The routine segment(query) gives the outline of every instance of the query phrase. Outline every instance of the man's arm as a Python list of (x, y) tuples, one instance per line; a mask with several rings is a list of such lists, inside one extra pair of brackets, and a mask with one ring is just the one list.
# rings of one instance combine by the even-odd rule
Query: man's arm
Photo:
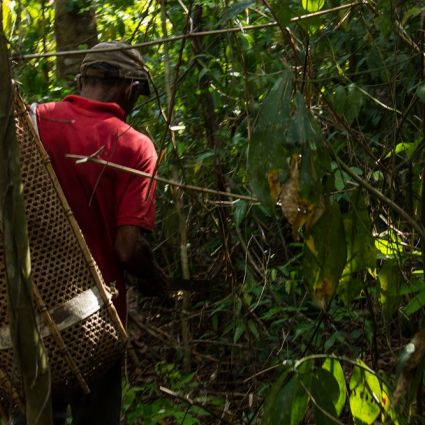
[(168, 279), (163, 271), (156, 262), (152, 250), (148, 241), (143, 235), (143, 230), (136, 226), (127, 225), (118, 227), (115, 243), (115, 251), (118, 259), (124, 269), (134, 276), (140, 278), (140, 290), (147, 295), (160, 295), (165, 293), (168, 285)]

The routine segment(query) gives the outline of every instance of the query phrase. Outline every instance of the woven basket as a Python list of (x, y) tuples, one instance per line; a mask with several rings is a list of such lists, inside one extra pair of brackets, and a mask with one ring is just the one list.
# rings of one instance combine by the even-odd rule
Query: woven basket
[[(88, 393), (91, 380), (115, 363), (123, 354), (127, 339), (125, 330), (111, 301), (112, 297), (90, 253), (57, 180), (47, 155), (33, 127), (29, 113), (21, 98), (17, 95), (15, 101), (15, 117), (17, 137), (20, 150), (20, 160), (31, 253), (32, 274), (34, 286), (34, 303), (40, 330), (48, 354), (53, 394), (63, 394), (79, 387)], [(0, 404), (4, 406), (22, 405), (21, 383), (15, 369), (8, 324), (6, 280), (5, 272), (3, 238), (0, 236)]]

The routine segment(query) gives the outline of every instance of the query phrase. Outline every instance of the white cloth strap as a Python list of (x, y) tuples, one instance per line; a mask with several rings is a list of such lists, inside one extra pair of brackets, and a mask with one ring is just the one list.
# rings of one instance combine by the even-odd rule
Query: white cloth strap
[[(79, 322), (87, 318), (98, 311), (103, 307), (104, 303), (98, 288), (94, 286), (61, 305), (50, 310), (49, 313), (56, 325), (59, 331), (66, 329)], [(12, 343), (9, 326), (7, 325), (0, 328), (0, 350), (8, 349), (12, 347)], [(36, 319), (40, 334), (42, 338), (43, 338), (51, 334), (50, 329), (48, 325), (41, 315), (37, 315)], [(107, 290), (106, 293), (109, 301), (111, 301), (112, 296)]]

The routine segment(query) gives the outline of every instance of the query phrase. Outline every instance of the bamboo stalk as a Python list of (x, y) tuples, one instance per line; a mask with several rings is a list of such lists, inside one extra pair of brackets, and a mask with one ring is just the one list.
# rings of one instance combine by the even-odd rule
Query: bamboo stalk
[[(266, 24), (252, 25), (242, 26), (238, 27), (187, 33), (175, 36), (162, 38), (162, 39), (139, 43), (134, 44), (131, 46), (123, 48), (110, 48), (104, 50), (106, 51), (116, 51), (134, 48), (140, 48), (178, 41), (183, 39), (213, 35), (258, 30), (276, 27), (280, 24), (276, 22), (271, 22)], [(294, 17), (290, 21), (290, 23), (297, 23), (306, 20), (358, 6), (365, 5), (369, 2), (365, 0), (362, 0), (350, 3), (332, 8)], [(91, 49), (83, 49), (81, 50), (74, 50), (45, 53), (37, 53), (21, 55), (16, 54), (12, 56), (12, 60), (24, 60), (48, 57), (70, 56), (77, 55), (83, 55), (89, 52)]]
[(30, 425), (42, 424), (47, 425), (52, 424), (52, 414), (50, 392), (50, 375), (45, 348), (37, 327), (33, 305), (31, 266), (30, 251), (24, 201), (22, 191), (22, 183), (15, 123), (14, 118), (14, 91), (12, 87), (10, 74), (7, 42), (3, 31), (2, 12), (0, 7), (0, 69), (2, 77), (0, 81), (0, 211), (1, 235), (4, 241), (4, 261), (6, 272), (6, 280), (8, 311), (10, 332), (14, 350), (14, 358), (18, 369), (22, 377), (22, 383), (25, 400), (25, 409), (26, 423)]
[[(189, 280), (190, 278), (190, 271), (188, 257), (188, 240), (186, 219), (184, 209), (183, 197), (179, 189), (176, 187), (173, 193), (178, 218), (180, 238), (180, 260), (183, 278)], [(190, 298), (186, 290), (183, 294), (183, 300), (181, 314), (181, 328), (183, 351), (183, 367), (186, 372), (190, 371), (191, 364), (190, 333), (189, 322), (187, 318), (190, 305)], [(165, 85), (167, 96), (167, 109), (168, 113), (166, 130), (168, 130), (174, 118), (173, 110), (176, 92), (177, 84), (174, 84), (172, 90), (171, 81), (171, 70), (168, 49), (168, 44), (164, 44)], [(167, 37), (167, 27), (166, 4), (166, 0), (160, 0), (161, 12), (161, 21), (163, 34)], [(175, 145), (174, 137), (175, 133), (170, 131), (174, 147)], [(173, 170), (174, 177), (177, 177), (177, 171), (174, 165)], [(153, 174), (155, 175), (159, 164), (158, 160)], [(188, 22), (190, 16), (188, 14), (185, 27), (188, 28)], [(177, 82), (178, 74), (176, 71), (175, 78)], [(164, 149), (162, 145), (161, 152)]]

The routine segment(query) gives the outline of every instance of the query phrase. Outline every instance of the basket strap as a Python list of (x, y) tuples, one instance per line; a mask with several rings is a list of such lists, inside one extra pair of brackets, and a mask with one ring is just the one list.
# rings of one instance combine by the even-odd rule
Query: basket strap
[(38, 104), (36, 103), (32, 103), (29, 110), (29, 114), (35, 131), (38, 137), (39, 137), (39, 132), (36, 113)]
[[(84, 320), (101, 309), (104, 305), (103, 297), (100, 295), (99, 290), (95, 285), (93, 287), (79, 294), (75, 297), (61, 305), (50, 310), (49, 314), (56, 324), (57, 328), (61, 331), (70, 327), (79, 322)], [(0, 328), (0, 350), (12, 348), (12, 341), (10, 335), (10, 329), (8, 325), (6, 325)], [(37, 321), (40, 333), (43, 338), (51, 334), (48, 324), (38, 314)], [(112, 295), (107, 292), (107, 296), (110, 302)]]

